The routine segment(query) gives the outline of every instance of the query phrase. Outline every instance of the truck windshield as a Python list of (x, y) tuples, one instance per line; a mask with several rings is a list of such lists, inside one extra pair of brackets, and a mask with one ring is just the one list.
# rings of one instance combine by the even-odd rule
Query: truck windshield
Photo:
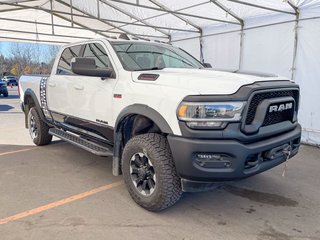
[(183, 50), (168, 45), (164, 45), (149, 43), (143, 43), (121, 42), (111, 42), (111, 43), (117, 54), (124, 68), (129, 71), (156, 70), (160, 70), (166, 68), (194, 68), (198, 69), (203, 67), (201, 63)]

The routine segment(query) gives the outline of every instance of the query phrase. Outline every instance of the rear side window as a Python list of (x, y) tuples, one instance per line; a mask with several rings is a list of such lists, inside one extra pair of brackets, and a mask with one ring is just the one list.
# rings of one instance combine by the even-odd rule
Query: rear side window
[(76, 57), (80, 57), (80, 54), (82, 45), (76, 45), (78, 46), (73, 46), (65, 49), (62, 54), (59, 61), (57, 69), (57, 74), (60, 75), (71, 75), (73, 74), (71, 70), (71, 62), (72, 58)]
[(94, 58), (95, 60), (95, 62), (98, 68), (112, 68), (112, 66), (109, 58), (104, 48), (101, 44), (97, 43), (92, 43), (86, 45), (83, 56), (84, 57)]

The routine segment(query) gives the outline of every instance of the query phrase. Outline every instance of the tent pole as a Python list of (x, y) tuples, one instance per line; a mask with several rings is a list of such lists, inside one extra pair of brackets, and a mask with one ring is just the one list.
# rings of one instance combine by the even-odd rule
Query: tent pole
[(73, 0), (70, 0), (70, 12), (71, 22), (71, 26), (74, 27), (73, 14)]
[[(178, 9), (175, 11), (181, 11), (193, 8), (199, 6), (206, 4), (207, 4), (207, 2), (203, 2), (201, 3), (195, 4), (190, 6)], [(171, 13), (165, 12), (163, 14), (163, 12), (160, 14), (155, 15), (145, 18), (141, 19), (144, 20), (148, 20), (163, 16), (170, 14)], [(127, 24), (123, 25), (119, 26), (119, 27), (123, 27), (129, 25)], [(131, 23), (135, 23), (139, 21), (134, 21)]]
[(238, 72), (241, 68), (242, 64), (243, 46), (244, 27), (244, 20), (230, 9), (229, 9), (224, 5), (217, 0), (210, 0), (210, 2), (214, 4), (225, 12), (230, 15), (234, 18), (239, 22), (241, 26), (240, 33), (240, 50), (239, 57)]
[(200, 46), (200, 62), (203, 63), (205, 62), (204, 58), (203, 49), (203, 32), (201, 28), (199, 40)]
[(114, 9), (131, 18), (139, 22), (140, 22), (145, 25), (149, 26), (149, 27), (154, 29), (154, 30), (159, 32), (169, 38), (169, 34), (165, 31), (162, 30), (151, 24), (150, 24), (142, 19), (139, 18), (129, 12), (128, 12), (117, 6), (111, 3), (104, 0), (98, 0), (98, 2), (102, 2), (100, 3), (105, 4), (110, 7)]
[(136, 3), (120, 0), (108, 0), (110, 1), (117, 2), (123, 4), (129, 5), (141, 8), (148, 9), (161, 12), (172, 13), (182, 16), (195, 18), (198, 19), (202, 19), (211, 21), (215, 21), (220, 22), (234, 24), (239, 25), (239, 23), (237, 22), (230, 21), (208, 17), (198, 15), (188, 14), (190, 13), (185, 13), (178, 11), (167, 10), (146, 5), (142, 5), (142, 4), (137, 5)]
[(53, 17), (54, 19), (53, 14), (53, 4), (52, 0), (50, 0), (50, 6), (51, 14), (51, 18), (52, 32), (53, 36), (54, 34), (54, 21)]
[(200, 54), (200, 60), (203, 64), (204, 60), (203, 55), (203, 38), (202, 40), (203, 33), (202, 28), (189, 20), (186, 18), (176, 13), (169, 8), (160, 3), (156, 0), (148, 0), (157, 6), (162, 10), (166, 11), (170, 14), (174, 16), (182, 21), (198, 30), (199, 34), (200, 34), (199, 38)]
[(291, 68), (292, 72), (291, 78), (293, 81), (295, 77), (296, 67), (297, 52), (298, 48), (298, 36), (299, 20), (299, 14), (297, 14), (296, 17), (296, 21), (294, 29), (295, 33), (294, 40), (294, 49), (292, 65), (292, 70)]
[(291, 78), (294, 82), (295, 79), (296, 65), (297, 54), (298, 46), (298, 31), (299, 27), (300, 13), (299, 9), (296, 5), (295, 7), (294, 3), (290, 1), (292, 0), (287, 0), (287, 3), (292, 7), (295, 12), (296, 17), (295, 21), (294, 32), (294, 45), (293, 54), (292, 63), (291, 74)]
[(97, 0), (97, 18), (100, 19), (100, 0)]
[(242, 66), (243, 58), (243, 49), (244, 33), (244, 23), (243, 21), (241, 25), (240, 36), (240, 46), (239, 61), (238, 70), (239, 72)]
[(235, 13), (230, 9), (229, 9), (224, 5), (219, 2), (217, 1), (219, 0), (210, 0), (210, 2), (211, 2), (221, 9), (227, 13), (225, 14), (228, 14), (232, 16), (234, 18), (239, 21), (240, 24), (243, 24), (243, 19)]
[(226, 0), (232, 2), (234, 2), (235, 3), (244, 5), (253, 7), (262, 9), (276, 12), (288, 14), (295, 15), (295, 13), (293, 12), (286, 11), (278, 9), (268, 7), (260, 5), (247, 2), (238, 0)]
[[(296, 22), (296, 20), (288, 20), (290, 21), (285, 21), (281, 22), (268, 24), (257, 26), (244, 28), (244, 30), (249, 30), (262, 28), (266, 27), (279, 25), (289, 23)], [(225, 32), (215, 33), (203, 35), (203, 37), (207, 37), (221, 35), (231, 33), (239, 32), (239, 30), (231, 30)], [(302, 18), (299, 18), (299, 22), (311, 20), (320, 19), (320, 17), (318, 16), (314, 17)], [(186, 38), (174, 40), (171, 42), (177, 42), (181, 41), (195, 39), (199, 37), (189, 37), (187, 38)]]

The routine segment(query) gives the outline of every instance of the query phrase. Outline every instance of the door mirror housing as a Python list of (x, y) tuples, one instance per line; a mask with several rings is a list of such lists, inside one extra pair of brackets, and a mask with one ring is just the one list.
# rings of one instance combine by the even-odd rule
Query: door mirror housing
[(104, 78), (108, 78), (112, 76), (114, 72), (115, 71), (111, 68), (99, 68), (96, 66), (95, 59), (93, 58), (81, 57), (77, 57), (72, 59), (71, 64), (71, 69), (73, 73), (80, 75), (88, 76), (92, 76)]
[(209, 63), (203, 63), (203, 66), (206, 68), (212, 68), (212, 65)]

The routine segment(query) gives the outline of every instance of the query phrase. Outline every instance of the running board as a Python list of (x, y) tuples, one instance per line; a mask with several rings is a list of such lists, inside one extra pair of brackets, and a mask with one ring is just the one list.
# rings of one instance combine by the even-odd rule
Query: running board
[(113, 155), (113, 151), (111, 145), (110, 148), (103, 146), (83, 138), (71, 133), (66, 132), (66, 131), (55, 128), (51, 128), (48, 133), (63, 140), (77, 146), (82, 148), (96, 155), (101, 156), (111, 156)]

